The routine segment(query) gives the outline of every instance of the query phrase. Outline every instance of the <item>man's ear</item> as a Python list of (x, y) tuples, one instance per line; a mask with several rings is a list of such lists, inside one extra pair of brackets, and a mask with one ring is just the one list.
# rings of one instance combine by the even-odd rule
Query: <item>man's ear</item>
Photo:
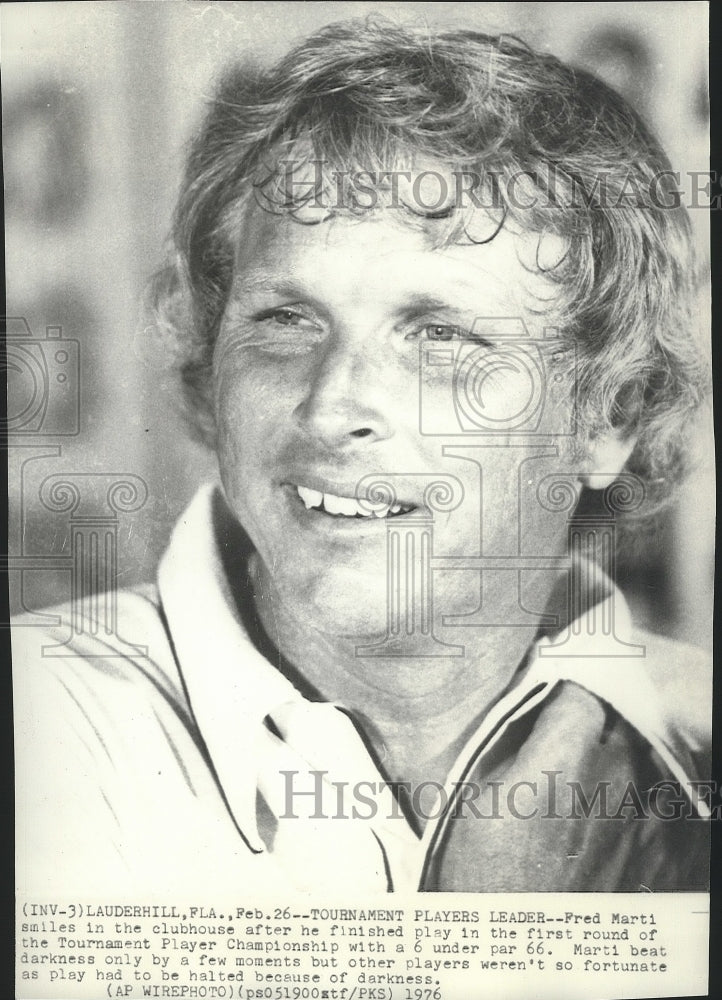
[(590, 489), (603, 489), (610, 485), (621, 472), (636, 443), (636, 436), (611, 431), (605, 434), (596, 436), (591, 439), (588, 446), (586, 465), (580, 476), (581, 482)]

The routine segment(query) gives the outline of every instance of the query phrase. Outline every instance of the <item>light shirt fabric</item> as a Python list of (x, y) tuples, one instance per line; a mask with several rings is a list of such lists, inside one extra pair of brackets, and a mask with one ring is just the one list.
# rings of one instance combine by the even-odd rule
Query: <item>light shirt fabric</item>
[[(16, 744), (17, 883), (21, 892), (40, 895), (139, 896), (190, 893), (321, 891), (582, 891), (704, 889), (707, 883), (708, 810), (690, 782), (704, 776), (706, 720), (700, 712), (669, 703), (677, 674), (686, 671), (688, 684), (706, 689), (706, 659), (691, 648), (645, 634), (645, 657), (599, 657), (588, 627), (536, 642), (508, 688), (483, 716), (453, 767), (421, 836), (406, 821), (350, 714), (341, 706), (310, 701), (256, 648), (242, 622), (224, 569), (213, 517), (215, 486), (201, 489), (180, 520), (159, 568), (157, 583), (117, 594), (117, 634), (108, 635), (86, 619), (68, 640), (68, 627), (38, 627), (26, 617), (12, 627)], [(612, 592), (616, 635), (638, 643), (623, 596)], [(650, 812), (648, 794), (661, 781), (678, 792), (660, 797)], [(372, 804), (353, 798), (358, 788), (373, 799)], [(69, 609), (54, 609), (67, 624)]]

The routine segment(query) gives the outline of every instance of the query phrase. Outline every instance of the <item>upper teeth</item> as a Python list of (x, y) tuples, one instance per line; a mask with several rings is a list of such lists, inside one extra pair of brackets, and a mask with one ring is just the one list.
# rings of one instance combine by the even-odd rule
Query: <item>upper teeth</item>
[(402, 505), (398, 503), (392, 505), (384, 504), (370, 504), (367, 500), (362, 503), (353, 498), (343, 497), (309, 488), (300, 485), (296, 487), (299, 495), (307, 509), (323, 507), (330, 514), (342, 515), (351, 517), (356, 516), (368, 517), (375, 516), (379, 518), (402, 512)]

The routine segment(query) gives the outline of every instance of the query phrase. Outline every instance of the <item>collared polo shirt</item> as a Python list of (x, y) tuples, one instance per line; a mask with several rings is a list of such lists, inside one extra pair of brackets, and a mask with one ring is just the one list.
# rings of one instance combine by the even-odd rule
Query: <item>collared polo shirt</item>
[[(455, 763), (420, 836), (412, 829), (377, 763), (370, 757), (358, 722), (340, 705), (310, 702), (256, 647), (240, 619), (223, 566), (213, 519), (213, 486), (201, 490), (177, 525), (154, 584), (117, 594), (117, 629), (112, 635), (85, 619), (68, 636), (69, 608), (54, 609), (64, 624), (48, 629), (21, 618), (13, 630), (16, 749), (18, 887), (28, 894), (158, 896), (179, 892), (287, 892), (290, 888), (352, 891), (540, 891), (687, 890), (707, 888), (708, 809), (694, 781), (705, 777), (706, 713), (678, 700), (677, 690), (695, 691), (703, 705), (709, 685), (705, 657), (688, 647), (634, 631), (621, 594), (613, 594), (616, 633), (646, 647), (644, 657), (599, 656), (593, 627), (537, 641), (507, 688), (483, 716)], [(604, 605), (592, 610), (599, 622), (605, 621)]]

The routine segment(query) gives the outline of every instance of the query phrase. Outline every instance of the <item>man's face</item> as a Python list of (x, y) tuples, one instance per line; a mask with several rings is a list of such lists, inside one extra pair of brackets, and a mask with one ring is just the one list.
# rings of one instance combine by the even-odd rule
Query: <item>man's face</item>
[[(551, 436), (540, 437), (552, 405), (548, 404), (540, 426), (526, 438), (467, 432), (453, 403), (460, 362), (472, 352), (488, 359), (495, 357), (495, 320), (524, 319), (535, 341), (553, 320), (532, 315), (529, 308), (550, 297), (550, 286), (528, 266), (536, 258), (537, 242), (502, 230), (491, 242), (434, 249), (428, 233), (397, 223), (386, 212), (358, 219), (333, 218), (312, 226), (257, 210), (246, 222), (236, 264), (235, 277), (215, 351), (215, 395), (221, 475), (229, 506), (256, 546), (264, 582), (289, 615), (330, 635), (384, 636), (387, 622), (387, 530), (429, 513), (427, 485), (451, 476), (456, 509), (434, 513), (433, 555), (511, 556), (521, 551), (541, 555), (558, 554), (566, 528), (566, 516), (552, 515), (535, 501), (538, 485), (551, 472), (568, 471), (567, 449)], [(517, 412), (530, 391), (529, 372), (513, 364), (490, 365), (475, 400), (490, 428), (504, 428), (503, 416)], [(435, 611), (444, 615), (471, 613), (479, 604), (479, 572), (459, 569), (434, 573)], [(367, 476), (393, 483), (398, 505), (387, 510), (363, 503)], [(540, 584), (536, 573), (526, 572), (522, 588), (533, 605)], [(426, 356), (426, 346), (445, 351), (451, 365)], [(500, 344), (509, 325), (499, 322)]]

